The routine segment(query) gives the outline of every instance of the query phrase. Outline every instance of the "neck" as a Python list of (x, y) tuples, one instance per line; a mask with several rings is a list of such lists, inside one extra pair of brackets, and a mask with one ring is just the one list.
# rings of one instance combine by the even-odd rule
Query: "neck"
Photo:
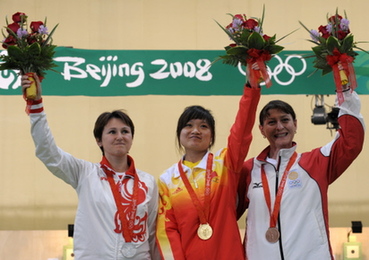
[(194, 163), (198, 162), (199, 161), (204, 157), (207, 152), (208, 151), (196, 152), (186, 151), (186, 153), (184, 157), (184, 160)]
[(294, 146), (293, 145), (292, 143), (291, 145), (285, 146), (276, 147), (274, 146), (270, 146), (270, 150), (268, 156), (273, 159), (277, 159), (279, 152), (282, 149), (288, 149)]
[(277, 159), (278, 154), (280, 149), (271, 149), (269, 152), (268, 157), (273, 159)]
[(127, 154), (126, 156), (120, 157), (110, 156), (106, 156), (106, 158), (109, 162), (112, 168), (115, 172), (125, 172), (127, 171), (129, 167), (128, 163), (128, 159)]

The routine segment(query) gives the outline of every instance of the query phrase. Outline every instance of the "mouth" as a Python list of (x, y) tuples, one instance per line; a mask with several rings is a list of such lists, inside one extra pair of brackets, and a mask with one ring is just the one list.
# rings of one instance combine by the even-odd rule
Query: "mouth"
[(287, 131), (286, 133), (279, 133), (274, 135), (275, 138), (282, 138), (287, 136), (288, 135)]

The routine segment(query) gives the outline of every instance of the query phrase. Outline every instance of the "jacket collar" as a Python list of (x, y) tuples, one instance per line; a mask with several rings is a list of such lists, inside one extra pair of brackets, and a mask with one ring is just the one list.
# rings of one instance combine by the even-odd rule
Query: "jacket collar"
[[(293, 146), (290, 148), (281, 149), (278, 153), (278, 157), (289, 160), (295, 151), (297, 147), (297, 143), (293, 142)], [(256, 157), (257, 161), (259, 161), (260, 163), (264, 163), (268, 162), (266, 160), (268, 156), (270, 150), (270, 146), (268, 146)]]
[[(206, 170), (207, 160), (208, 156), (210, 152), (208, 151), (203, 157), (197, 166), (193, 167), (196, 168), (198, 168)], [(188, 175), (190, 175), (191, 171), (190, 168), (183, 164), (184, 155), (181, 160), (182, 165), (184, 172)], [(177, 164), (175, 164), (174, 177), (174, 178), (178, 178), (180, 177), (180, 173)]]

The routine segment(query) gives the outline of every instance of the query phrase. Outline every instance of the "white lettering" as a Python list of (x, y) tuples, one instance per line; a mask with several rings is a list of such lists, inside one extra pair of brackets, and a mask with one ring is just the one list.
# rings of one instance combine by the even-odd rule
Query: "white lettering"
[(168, 66), (166, 61), (163, 59), (158, 59), (153, 61), (152, 60), (151, 64), (156, 65), (162, 65), (161, 69), (158, 71), (154, 73), (151, 73), (150, 76), (155, 79), (164, 79), (168, 77), (169, 76), (169, 72), (164, 72), (164, 71), (167, 67)]

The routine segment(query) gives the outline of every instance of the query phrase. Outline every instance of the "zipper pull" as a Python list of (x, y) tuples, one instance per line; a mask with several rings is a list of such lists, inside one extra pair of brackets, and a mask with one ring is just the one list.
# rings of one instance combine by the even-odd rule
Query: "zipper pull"
[(198, 187), (198, 185), (196, 180), (194, 178), (194, 183), (196, 190)]

